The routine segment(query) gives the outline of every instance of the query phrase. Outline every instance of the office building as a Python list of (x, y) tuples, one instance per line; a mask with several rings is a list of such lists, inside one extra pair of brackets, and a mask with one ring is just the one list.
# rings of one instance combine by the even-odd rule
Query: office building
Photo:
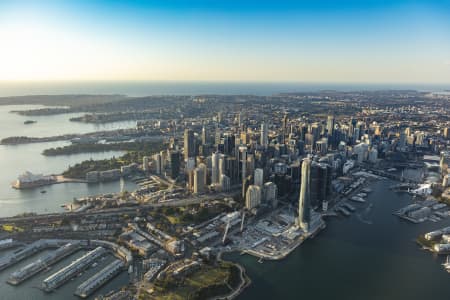
[(258, 186), (254, 185), (250, 185), (248, 188), (246, 195), (245, 202), (245, 207), (249, 210), (250, 210), (259, 206), (261, 202), (261, 188)]
[(184, 134), (184, 160), (187, 161), (189, 157), (190, 158), (195, 157), (195, 141), (194, 132), (190, 129), (185, 129)]
[(260, 187), (261, 188), (263, 187), (264, 179), (264, 173), (263, 169), (259, 168), (256, 168), (254, 172), (254, 184)]
[(211, 159), (211, 184), (215, 184), (219, 183), (220, 176), (219, 167), (219, 153), (216, 152), (212, 154)]
[(264, 122), (261, 124), (260, 137), (260, 142), (263, 147), (266, 148), (268, 147), (268, 126), (266, 122)]
[(180, 153), (177, 151), (171, 151), (169, 155), (169, 160), (170, 168), (169, 175), (172, 179), (176, 179), (179, 175), (180, 169)]
[(311, 180), (310, 182), (311, 164), (311, 160), (308, 158), (302, 161), (301, 185), (300, 189), (298, 215), (298, 222), (300, 227), (306, 232), (309, 230), (310, 216), (310, 188)]
[(274, 208), (277, 207), (277, 195), (278, 193), (276, 184), (272, 182), (267, 182), (266, 184), (265, 182), (263, 189), (264, 199), (264, 203), (268, 205), (270, 205)]

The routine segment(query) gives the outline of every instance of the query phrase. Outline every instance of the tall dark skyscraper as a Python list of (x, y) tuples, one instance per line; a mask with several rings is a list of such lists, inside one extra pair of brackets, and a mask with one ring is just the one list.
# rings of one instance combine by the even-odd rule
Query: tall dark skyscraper
[(299, 201), (299, 209), (298, 213), (299, 215), (298, 219), (299, 225), (304, 231), (308, 231), (310, 222), (310, 206), (311, 208), (310, 200), (311, 202), (310, 195), (310, 187), (311, 159), (307, 158), (303, 160), (302, 164), (301, 183)]
[(282, 121), (282, 141), (280, 142), (285, 143), (285, 139), (287, 132), (287, 126), (288, 118), (287, 114), (285, 114)]
[(170, 176), (172, 179), (176, 179), (179, 175), (180, 165), (180, 153), (177, 151), (171, 151), (169, 156), (170, 168)]
[(184, 159), (187, 160), (188, 158), (195, 157), (195, 141), (194, 132), (190, 129), (185, 129), (184, 134)]

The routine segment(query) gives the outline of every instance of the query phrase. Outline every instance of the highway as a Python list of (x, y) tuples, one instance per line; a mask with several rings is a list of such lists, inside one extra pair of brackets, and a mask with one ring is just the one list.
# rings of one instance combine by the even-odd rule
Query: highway
[(132, 214), (137, 212), (137, 210), (141, 210), (171, 206), (183, 206), (197, 204), (211, 200), (221, 198), (230, 197), (234, 194), (226, 193), (216, 193), (214, 194), (209, 194), (194, 196), (187, 198), (167, 201), (165, 202), (143, 204), (136, 206), (112, 208), (97, 210), (91, 210), (80, 212), (66, 212), (43, 214), (28, 216), (8, 217), (0, 218), (0, 224), (8, 224), (17, 222), (36, 221), (58, 219), (62, 217), (75, 217), (73, 218), (81, 217), (104, 215), (103, 216), (122, 214)]

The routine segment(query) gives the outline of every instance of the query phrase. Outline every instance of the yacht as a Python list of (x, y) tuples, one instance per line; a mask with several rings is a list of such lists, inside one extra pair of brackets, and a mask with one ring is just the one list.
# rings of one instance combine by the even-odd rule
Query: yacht
[(450, 256), (447, 256), (446, 261), (446, 262), (441, 265), (443, 265), (445, 270), (447, 270), (447, 272), (450, 272)]

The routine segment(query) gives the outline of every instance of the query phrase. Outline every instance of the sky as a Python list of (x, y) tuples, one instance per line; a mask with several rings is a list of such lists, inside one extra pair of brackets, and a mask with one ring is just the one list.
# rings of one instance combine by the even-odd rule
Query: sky
[(19, 0), (0, 0), (0, 81), (111, 80), (238, 81), (286, 82), (401, 83), (450, 83), (450, 1), (405, 1), (401, 0), (329, 1), (320, 0), (296, 1), (193, 0), (189, 1), (165, 0), (144, 1), (56, 0), (25, 1)]

